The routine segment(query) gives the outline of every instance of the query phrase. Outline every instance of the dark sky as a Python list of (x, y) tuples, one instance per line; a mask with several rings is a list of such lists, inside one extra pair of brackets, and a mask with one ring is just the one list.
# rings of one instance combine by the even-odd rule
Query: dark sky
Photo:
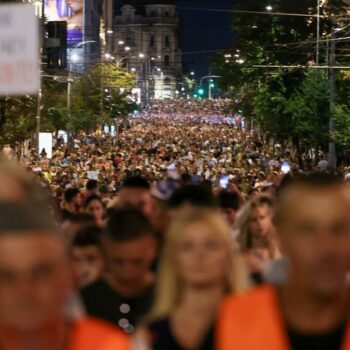
[[(182, 28), (181, 39), (183, 55), (183, 61), (185, 70), (189, 71), (194, 70), (197, 76), (202, 76), (208, 73), (210, 59), (215, 52), (213, 52), (230, 46), (233, 41), (234, 36), (230, 26), (231, 25), (232, 13), (226, 12), (217, 12), (212, 10), (219, 9), (231, 9), (236, 0), (177, 0), (177, 5), (182, 21)], [(190, 54), (186, 54), (186, 52), (200, 51), (202, 53)], [(197, 8), (200, 10), (190, 10), (187, 8)]]

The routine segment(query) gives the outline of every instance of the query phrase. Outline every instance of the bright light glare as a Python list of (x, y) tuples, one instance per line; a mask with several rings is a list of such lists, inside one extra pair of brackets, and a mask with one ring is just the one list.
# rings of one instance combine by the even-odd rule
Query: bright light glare
[(73, 54), (71, 55), (71, 59), (74, 63), (75, 62), (79, 61), (79, 56), (77, 54)]

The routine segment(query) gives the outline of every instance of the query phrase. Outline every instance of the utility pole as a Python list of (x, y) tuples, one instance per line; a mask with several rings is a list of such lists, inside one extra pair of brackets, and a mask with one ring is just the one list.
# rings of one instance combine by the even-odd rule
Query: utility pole
[(208, 99), (211, 100), (212, 98), (212, 83), (211, 85), (212, 81), (211, 77), (212, 73), (211, 75), (211, 69), (209, 69), (209, 76), (210, 78), (208, 80)]
[(209, 79), (208, 82), (208, 97), (211, 101), (212, 97), (212, 90), (211, 83), (211, 79)]
[(317, 0), (317, 40), (316, 57), (316, 63), (317, 67), (319, 65), (320, 51), (320, 12), (321, 0)]
[[(40, 159), (39, 138), (40, 133), (41, 115), (42, 90), (42, 82), (41, 71), (40, 74), (40, 88), (38, 93), (37, 102), (37, 111), (35, 119), (36, 125), (35, 140), (35, 144), (37, 152), (37, 156), (39, 160)], [(42, 0), (41, 5), (41, 28), (40, 37), (41, 41), (40, 56), (41, 58), (44, 53), (44, 49), (45, 31), (45, 2), (46, 1)]]
[(42, 89), (40, 88), (37, 99), (37, 111), (35, 119), (36, 123), (36, 137), (35, 142), (36, 140), (36, 146), (38, 160), (40, 158), (39, 139), (40, 132), (41, 116), (41, 107), (42, 93)]
[[(71, 121), (71, 114), (72, 96), (72, 87), (73, 79), (71, 75), (71, 69), (69, 69), (67, 83), (67, 108), (68, 126)], [(68, 138), (67, 143), (68, 143), (68, 147), (70, 150), (74, 148), (74, 141), (72, 135), (73, 137), (71, 130), (67, 130), (67, 134)]]
[(336, 51), (335, 53), (336, 47), (336, 31), (332, 28), (331, 40), (330, 51), (329, 63), (330, 67), (329, 75), (330, 93), (330, 107), (329, 130), (329, 138), (330, 136), (329, 144), (328, 165), (331, 170), (336, 170), (336, 166), (337, 162), (335, 144), (332, 138), (333, 133), (335, 129), (335, 122), (333, 117), (333, 113), (336, 96), (336, 77), (334, 68), (336, 64)]

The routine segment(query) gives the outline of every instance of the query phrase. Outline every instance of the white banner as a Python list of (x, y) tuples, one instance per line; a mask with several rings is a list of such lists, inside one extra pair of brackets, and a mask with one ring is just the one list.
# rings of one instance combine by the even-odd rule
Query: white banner
[(34, 6), (26, 4), (0, 4), (0, 95), (16, 95), (37, 94), (40, 86), (40, 73), (39, 34), (39, 26), (38, 19), (35, 15), (35, 10)]

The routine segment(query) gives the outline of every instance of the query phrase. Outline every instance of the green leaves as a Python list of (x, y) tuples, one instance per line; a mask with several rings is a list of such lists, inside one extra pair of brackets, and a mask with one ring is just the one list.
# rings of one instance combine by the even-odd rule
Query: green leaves
[[(316, 56), (317, 17), (268, 15), (236, 12), (233, 17), (233, 28), (237, 34), (235, 42), (231, 49), (215, 58), (213, 63), (218, 74), (222, 77), (219, 82), (221, 89), (228, 92), (237, 103), (235, 108), (242, 110), (246, 118), (256, 120), (265, 132), (280, 139), (306, 140), (311, 147), (320, 147), (326, 149), (329, 136), (328, 130), (330, 113), (330, 103), (328, 73), (327, 69), (297, 68), (301, 66), (314, 65)], [(272, 0), (268, 3), (274, 9), (270, 12), (308, 14), (313, 15), (317, 14), (316, 0)], [(330, 32), (332, 25), (341, 25), (343, 15), (347, 13), (342, 0), (329, 0), (321, 9), (322, 16), (332, 13), (332, 23), (330, 19), (321, 19), (321, 32), (325, 39)], [(246, 0), (235, 6), (236, 10), (252, 12), (266, 12), (266, 3), (253, 0)], [(343, 83), (338, 81), (338, 103), (345, 105), (350, 95), (350, 81)], [(320, 65), (327, 65), (328, 50), (326, 41), (321, 39), (320, 52)], [(346, 111), (342, 108), (338, 112), (343, 123)], [(339, 62), (345, 58), (337, 52)], [(346, 139), (344, 134), (340, 139), (344, 143)], [(340, 42), (337, 49), (342, 47)]]

